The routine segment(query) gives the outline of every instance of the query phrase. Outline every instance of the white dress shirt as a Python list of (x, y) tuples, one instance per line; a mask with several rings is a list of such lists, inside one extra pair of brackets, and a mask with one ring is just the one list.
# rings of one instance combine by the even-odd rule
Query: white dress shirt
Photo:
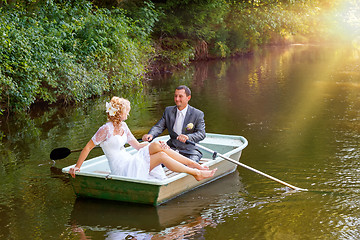
[(187, 105), (183, 110), (179, 111), (181, 110), (177, 109), (177, 113), (176, 118), (173, 129), (178, 135), (182, 134), (182, 129), (184, 122), (184, 121), (188, 107)]

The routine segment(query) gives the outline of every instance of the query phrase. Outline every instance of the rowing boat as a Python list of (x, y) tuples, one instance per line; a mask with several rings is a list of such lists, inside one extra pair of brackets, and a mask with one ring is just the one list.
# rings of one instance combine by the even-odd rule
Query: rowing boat
[[(70, 177), (70, 181), (74, 191), (77, 196), (138, 203), (155, 205), (159, 205), (189, 191), (220, 178), (233, 172), (236, 170), (237, 165), (213, 154), (207, 152), (203, 152), (203, 157), (199, 163), (212, 169), (218, 168), (213, 177), (198, 181), (191, 175), (184, 173), (177, 173), (165, 168), (167, 178), (164, 180), (142, 180), (110, 174), (110, 170), (107, 159), (105, 155), (100, 156), (86, 161), (82, 164), (81, 171), (76, 173), (76, 178)], [(248, 144), (247, 140), (241, 136), (207, 133), (205, 139), (198, 144), (234, 160), (239, 161), (242, 151)], [(156, 141), (167, 141), (170, 137), (168, 135), (155, 138)], [(69, 170), (76, 165), (72, 165), (62, 169), (62, 172), (69, 174)], [(135, 153), (136, 149), (127, 146), (126, 150), (131, 154)]]

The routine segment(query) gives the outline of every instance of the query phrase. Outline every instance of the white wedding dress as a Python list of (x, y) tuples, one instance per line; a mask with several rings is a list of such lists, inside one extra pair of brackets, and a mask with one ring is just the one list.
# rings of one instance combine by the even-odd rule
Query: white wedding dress
[(132, 155), (125, 150), (124, 145), (135, 138), (125, 122), (121, 122), (121, 128), (124, 130), (123, 135), (114, 135), (114, 126), (112, 122), (108, 122), (100, 127), (92, 139), (95, 145), (99, 145), (99, 144), (108, 160), (110, 169), (112, 175), (118, 175), (144, 180), (161, 180), (167, 178), (161, 165), (156, 166), (150, 173), (150, 162), (149, 145), (142, 148), (133, 155)]

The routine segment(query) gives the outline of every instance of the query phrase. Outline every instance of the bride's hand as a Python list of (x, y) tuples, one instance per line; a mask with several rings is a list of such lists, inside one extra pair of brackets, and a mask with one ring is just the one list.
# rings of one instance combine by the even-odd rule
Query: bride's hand
[(74, 179), (75, 177), (75, 172), (80, 171), (80, 168), (78, 167), (73, 167), (75, 168), (70, 168), (69, 173)]
[(169, 149), (170, 147), (165, 143), (167, 142), (161, 141), (159, 141), (160, 144), (162, 149)]

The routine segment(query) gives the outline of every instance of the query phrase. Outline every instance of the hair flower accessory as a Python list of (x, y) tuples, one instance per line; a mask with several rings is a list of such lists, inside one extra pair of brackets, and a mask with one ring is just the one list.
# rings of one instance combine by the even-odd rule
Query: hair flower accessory
[(117, 110), (117, 109), (113, 107), (111, 103), (106, 102), (106, 111), (110, 116), (114, 116), (116, 114)]
[(188, 125), (187, 123), (186, 130), (190, 130), (193, 129), (194, 125), (193, 123), (189, 123)]

